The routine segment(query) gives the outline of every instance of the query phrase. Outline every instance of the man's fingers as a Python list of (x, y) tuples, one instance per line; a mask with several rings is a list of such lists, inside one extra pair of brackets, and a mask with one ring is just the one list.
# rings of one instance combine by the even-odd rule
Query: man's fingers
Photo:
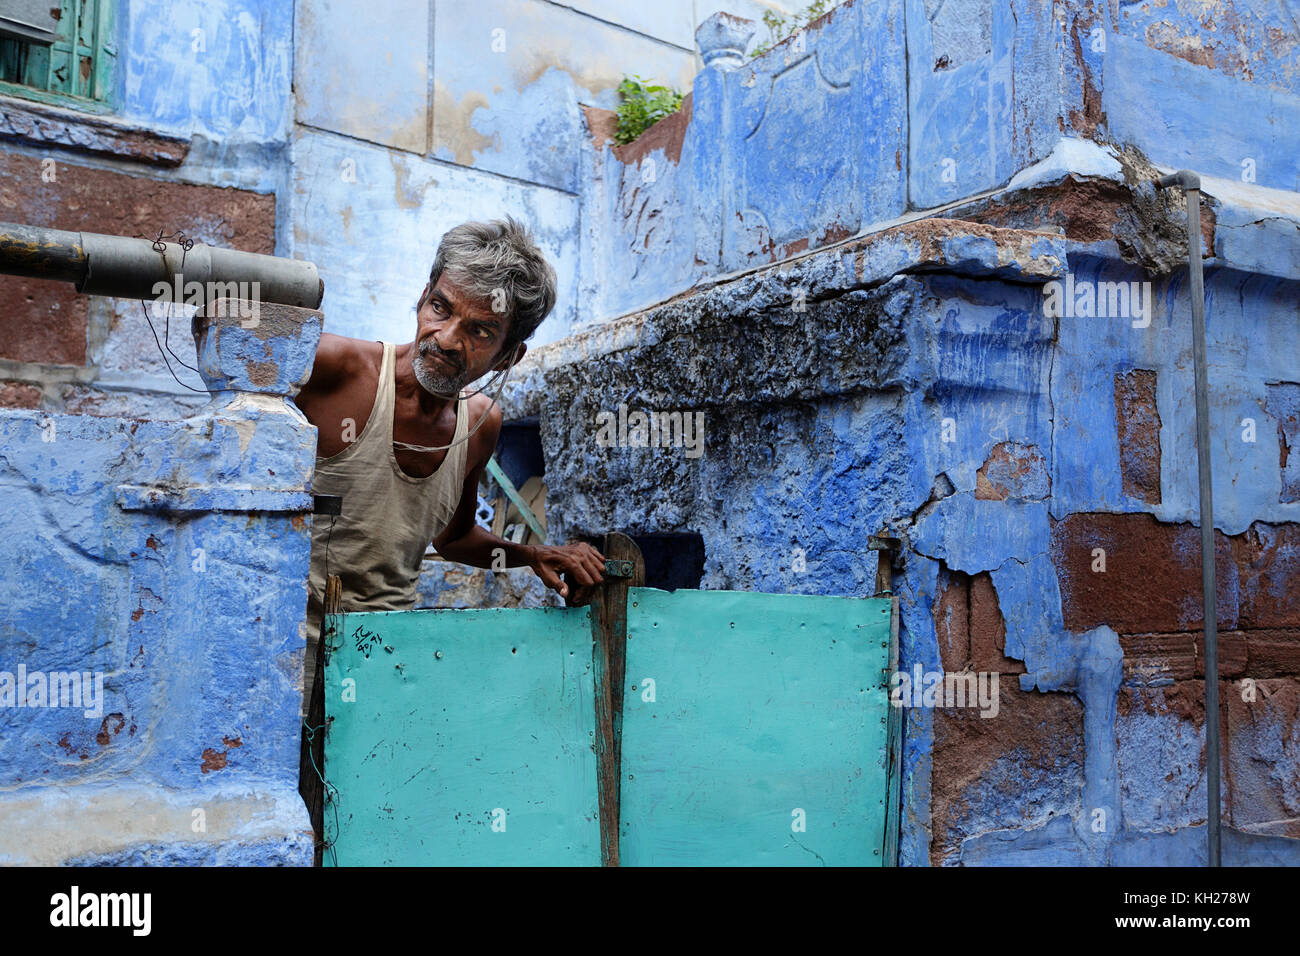
[(581, 561), (575, 561), (569, 564), (568, 570), (577, 580), (580, 585), (587, 586), (591, 586), (597, 583), (596, 579), (588, 569)]
[(559, 576), (546, 565), (541, 565), (538, 570), (539, 575), (544, 583), (547, 587), (557, 591), (563, 596), (567, 591), (567, 587)]

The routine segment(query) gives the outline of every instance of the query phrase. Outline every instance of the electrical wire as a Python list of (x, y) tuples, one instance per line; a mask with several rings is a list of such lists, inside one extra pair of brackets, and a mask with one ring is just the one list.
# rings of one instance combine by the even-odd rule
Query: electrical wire
[[(198, 369), (190, 365), (178, 356), (171, 347), (169, 342), (171, 302), (167, 302), (163, 339), (160, 341), (144, 300), (140, 299), (140, 305), (160, 353), (169, 372), (175, 381), (184, 388), (194, 392), (210, 394), (209, 388), (196, 388), (181, 381), (174, 371), (168, 358), (168, 353), (182, 366), (200, 375)], [(172, 272), (166, 258), (166, 240), (176, 241), (182, 250), (181, 274), (183, 275), (184, 266), (188, 252), (194, 245), (194, 240), (186, 236), (184, 232), (178, 230), (175, 235), (164, 235), (160, 227), (156, 237), (150, 240), (153, 249), (162, 255), (164, 267), (174, 287), (176, 274)], [(148, 239), (148, 237), (137, 234), (136, 238)]]
[[(513, 368), (517, 362), (518, 346), (516, 346), (509, 366), (505, 369), (505, 373), (497, 390), (487, 408), (474, 427), (464, 437), (444, 446), (421, 446), (393, 440), (394, 447), (419, 452), (433, 452), (451, 448), (458, 444), (469, 440), (486, 420), (493, 406), (497, 404), (501, 394)], [(487, 385), (468, 396), (456, 395), (455, 400), (460, 401), (486, 390)]]

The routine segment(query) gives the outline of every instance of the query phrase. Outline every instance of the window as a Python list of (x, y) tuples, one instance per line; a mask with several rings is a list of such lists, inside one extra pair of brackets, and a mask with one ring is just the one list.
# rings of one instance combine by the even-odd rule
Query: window
[(0, 92), (50, 102), (85, 107), (87, 102), (107, 104), (111, 99), (117, 48), (114, 26), (114, 0), (18, 0), (10, 5), (12, 12), (0, 18)]

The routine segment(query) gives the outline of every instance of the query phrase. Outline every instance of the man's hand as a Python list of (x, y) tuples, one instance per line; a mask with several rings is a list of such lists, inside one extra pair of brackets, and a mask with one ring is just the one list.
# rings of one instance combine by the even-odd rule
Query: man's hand
[(562, 580), (562, 575), (567, 572), (572, 576), (577, 584), (582, 587), (593, 586), (603, 581), (605, 557), (591, 545), (584, 543), (576, 543), (561, 546), (551, 545), (536, 545), (527, 564), (538, 576), (546, 586), (558, 592), (562, 598), (569, 595), (568, 585)]

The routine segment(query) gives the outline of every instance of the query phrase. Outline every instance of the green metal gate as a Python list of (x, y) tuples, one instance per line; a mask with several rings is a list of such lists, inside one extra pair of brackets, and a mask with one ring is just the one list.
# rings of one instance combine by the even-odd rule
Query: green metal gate
[[(877, 865), (893, 862), (897, 744), (886, 681), (893, 667), (893, 599), (626, 588), (625, 668), (608, 666), (600, 607), (352, 613), (327, 618), (324, 862), (328, 865)], [(602, 695), (621, 672), (621, 716), (601, 719)]]

